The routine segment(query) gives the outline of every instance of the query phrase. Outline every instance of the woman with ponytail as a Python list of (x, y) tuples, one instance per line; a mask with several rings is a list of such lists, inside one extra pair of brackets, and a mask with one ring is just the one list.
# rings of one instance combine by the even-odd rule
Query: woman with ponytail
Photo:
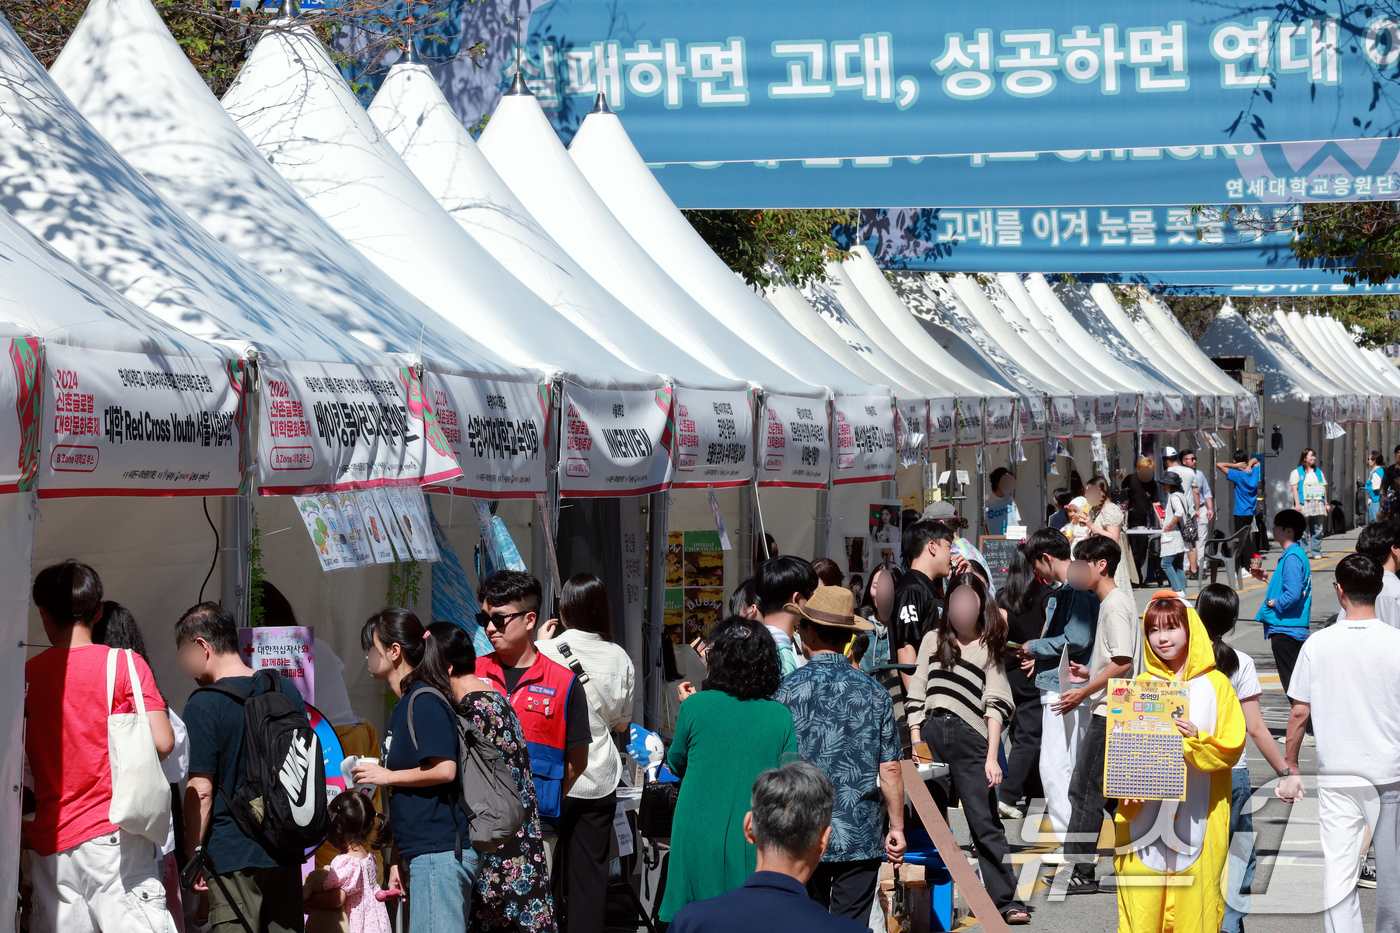
[[(1004, 665), (1015, 706), (1007, 731), (1010, 741), (1006, 773), (998, 791), (998, 811), (1003, 818), (1018, 819), (1024, 815), (1019, 801), (1043, 796), (1039, 779), (1039, 758), (1042, 728), (1041, 691), (1013, 651), (1008, 652)], [(1006, 620), (1008, 628), (1008, 647), (1013, 649), (1026, 642), (1041, 637), (1045, 629), (1047, 602), (1052, 590), (1036, 573), (1023, 540), (1013, 551), (1007, 574), (997, 594), (997, 605)]]
[(412, 612), (404, 609), (384, 609), (365, 622), (361, 637), (371, 677), (386, 682), (400, 699), (391, 712), (380, 764), (362, 760), (353, 769), (356, 785), (388, 788), (389, 832), (394, 842), (394, 857), (389, 872), (389, 887), (406, 891), (410, 910), (409, 933), (460, 933), (465, 924), (478, 865), (477, 854), (470, 844), (468, 817), (457, 802), (457, 717), (447, 699), (454, 695), (443, 649)]

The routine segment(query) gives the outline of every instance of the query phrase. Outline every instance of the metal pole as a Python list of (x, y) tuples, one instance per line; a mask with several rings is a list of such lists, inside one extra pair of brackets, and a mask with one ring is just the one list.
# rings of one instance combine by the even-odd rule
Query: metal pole
[(647, 553), (648, 598), (644, 638), (645, 665), (642, 671), (645, 727), (653, 731), (658, 730), (663, 720), (663, 693), (665, 686), (661, 639), (667, 637), (664, 625), (666, 559), (668, 548), (668, 516), (669, 494), (664, 491), (649, 496), (650, 530)]
[(250, 494), (223, 497), (221, 501), (221, 532), (223, 540), (221, 548), (221, 603), (243, 627), (249, 623), (249, 593), (251, 565), (249, 557), (252, 523), (252, 498)]

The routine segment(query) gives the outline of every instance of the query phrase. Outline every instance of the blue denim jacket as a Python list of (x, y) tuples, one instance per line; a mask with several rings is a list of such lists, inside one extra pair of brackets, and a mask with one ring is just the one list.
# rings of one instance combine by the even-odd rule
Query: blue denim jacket
[(1092, 591), (1079, 591), (1061, 583), (1045, 601), (1048, 624), (1043, 637), (1026, 642), (1027, 651), (1035, 658), (1034, 683), (1039, 690), (1060, 693), (1059, 666), (1062, 653), (1068, 645), (1070, 660), (1087, 665), (1090, 659), (1096, 634), (1100, 601)]

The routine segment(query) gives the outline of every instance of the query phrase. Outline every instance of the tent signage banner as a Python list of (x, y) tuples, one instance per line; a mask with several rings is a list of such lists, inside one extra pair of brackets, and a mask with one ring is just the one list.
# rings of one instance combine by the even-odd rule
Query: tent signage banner
[(1178, 433), (1186, 428), (1185, 412), (1186, 408), (1185, 401), (1182, 396), (1173, 394), (1165, 396), (1166, 419), (1165, 430), (1169, 433)]
[(1273, 143), (1384, 135), (1392, 128), (1400, 94), (1385, 78), (1400, 57), (1400, 22), (1367, 6), (1308, 8), (1316, 14), (1263, 12), (1204, 0), (1147, 0), (1126, 6), (1113, 0), (1085, 0), (1061, 6), (1014, 0), (936, 6), (905, 0), (869, 5), (827, 0), (789, 0), (757, 5), (745, 0), (658, 4), (649, 0), (551, 0), (531, 15), (524, 70), (532, 89), (562, 126), (575, 127), (602, 90), (648, 162), (673, 162), (878, 157), (944, 153), (1226, 144), (1266, 137)]
[(1321, 397), (1313, 396), (1309, 401), (1310, 425), (1314, 427), (1323, 425), (1328, 418), (1327, 413), (1327, 400)]
[(451, 485), (436, 487), (430, 491), (471, 496), (484, 499), (529, 498), (547, 491), (546, 442), (548, 415), (548, 387), (526, 382), (485, 380), (429, 371), (424, 373), (424, 384), (431, 397), (433, 409), (449, 448), (463, 471), (459, 480)]
[(960, 210), (944, 208), (862, 210), (858, 237), (882, 268), (951, 273), (1033, 272), (1119, 274), (1257, 271), (1278, 274), (1301, 270), (1290, 248), (1295, 207), (1250, 207), (1247, 222), (1222, 221), (1219, 214), (1194, 214), (1191, 207), (1138, 206), (1115, 208), (989, 208)]
[(1011, 443), (1015, 438), (1017, 423), (1014, 398), (1010, 397), (987, 398), (985, 407), (986, 443), (991, 444)]
[(984, 442), (985, 437), (982, 399), (978, 398), (964, 399), (960, 397), (957, 401), (957, 447), (978, 446)]
[(1093, 433), (1098, 433), (1098, 429), (1095, 423), (1095, 398), (1091, 396), (1077, 396), (1073, 399), (1075, 404), (1074, 425), (1074, 436), (1079, 437), (1090, 437)]
[(921, 398), (898, 399), (896, 405), (897, 430), (900, 466), (909, 466), (919, 462), (927, 444), (928, 400)]
[(955, 446), (957, 442), (957, 403), (955, 398), (937, 398), (929, 400), (928, 419), (928, 445), (931, 450), (945, 449)]
[(1075, 431), (1077, 411), (1074, 397), (1070, 396), (1063, 397), (1052, 397), (1050, 401), (1051, 417), (1051, 426), (1054, 436), (1062, 439), (1074, 436)]
[(1136, 395), (1129, 393), (1124, 393), (1117, 396), (1116, 408), (1117, 428), (1118, 432), (1134, 433), (1138, 428), (1138, 399)]
[(672, 476), (671, 431), (672, 391), (668, 388), (652, 390), (590, 389), (565, 381), (562, 400), (563, 423), (561, 441), (559, 490), (562, 497), (601, 497), (651, 494), (670, 486)]
[(751, 395), (747, 392), (710, 391), (676, 387), (674, 404), (674, 438), (675, 444), (673, 486), (679, 488), (727, 487), (748, 485), (753, 477), (753, 412)]
[(761, 469), (759, 475), (759, 486), (807, 488), (826, 488), (831, 470), (831, 449), (828, 420), (825, 404), (820, 400), (768, 394), (764, 398), (764, 425)]
[(900, 204), (954, 208), (1013, 207), (1115, 207), (1152, 203), (1161, 205), (1327, 203), (1400, 199), (1400, 138), (1302, 142), (990, 153), (875, 158), (652, 164), (653, 171), (673, 201), (683, 209), (757, 208), (840, 209), (852, 204)]
[(1161, 393), (1143, 393), (1142, 401), (1141, 431), (1145, 433), (1158, 433), (1166, 431), (1168, 418), (1166, 400)]
[(318, 363), (276, 360), (261, 363), (264, 383), (259, 432), (259, 491), (263, 494), (304, 494), (387, 485), (416, 485), (445, 482), (462, 474), (415, 371), (407, 366), (397, 370), (349, 363)]
[(1379, 396), (1369, 396), (1367, 400), (1368, 404), (1368, 411), (1367, 420), (1371, 423), (1379, 423), (1382, 419), (1382, 398)]
[(1218, 429), (1218, 424), (1216, 416), (1217, 406), (1217, 400), (1215, 396), (1203, 395), (1196, 398), (1196, 418), (1199, 429), (1209, 431)]
[(1047, 414), (1044, 397), (1039, 395), (1031, 395), (1020, 398), (1019, 413), (1020, 433), (1018, 439), (1027, 441), (1044, 439), (1047, 435)]
[(1117, 396), (1115, 395), (1099, 396), (1096, 400), (1096, 426), (1099, 433), (1110, 435), (1117, 432)]
[(41, 411), (42, 381), (47, 378), (43, 371), (43, 349), (38, 337), (22, 337), (8, 341), (9, 366), (0, 367), (0, 412), (14, 412), (14, 417), (0, 416), (0, 493), (33, 490), (39, 473), (41, 426), (43, 416)]
[(893, 405), (889, 396), (842, 396), (836, 397), (832, 403), (832, 430), (835, 462), (833, 472), (833, 483), (837, 485), (852, 483), (891, 480), (895, 478), (898, 452), (896, 443)]
[(210, 358), (151, 355), (79, 348), (50, 343), (45, 348), (38, 486), (41, 496), (124, 495), (235, 495), (240, 489), (244, 446), (241, 363)]

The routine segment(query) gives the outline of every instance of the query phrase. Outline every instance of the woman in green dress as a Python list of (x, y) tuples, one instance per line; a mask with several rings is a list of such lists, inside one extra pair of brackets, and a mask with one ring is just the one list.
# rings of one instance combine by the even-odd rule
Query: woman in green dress
[(690, 902), (717, 896), (739, 887), (756, 868), (756, 849), (744, 837), (743, 821), (750, 808), (753, 783), (761, 772), (798, 759), (793, 720), (786, 706), (770, 699), (781, 681), (776, 644), (763, 624), (733, 615), (717, 629), (707, 655), (708, 675), (704, 689), (687, 697), (681, 705), (667, 764), (682, 780), (673, 825), (668, 876), (659, 917), (665, 923)]

